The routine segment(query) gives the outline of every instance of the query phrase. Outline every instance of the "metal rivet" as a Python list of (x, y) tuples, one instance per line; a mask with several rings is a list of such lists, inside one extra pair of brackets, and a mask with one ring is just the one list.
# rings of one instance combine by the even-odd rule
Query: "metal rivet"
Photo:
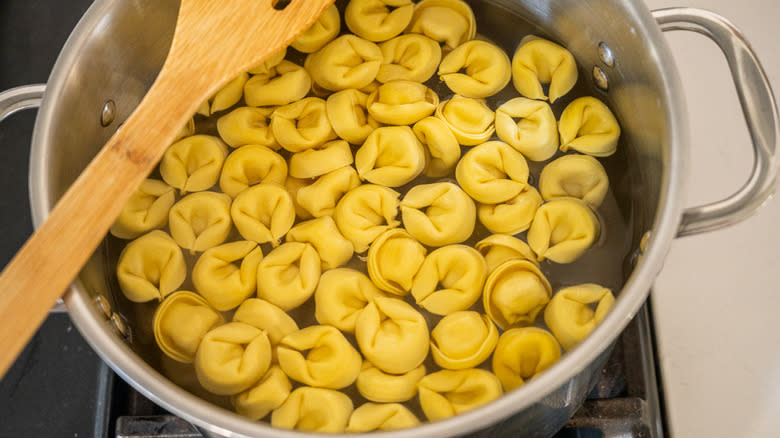
[(609, 87), (607, 77), (603, 70), (599, 66), (594, 66), (592, 72), (595, 85), (603, 91), (607, 91)]
[(130, 330), (123, 317), (117, 313), (113, 313), (111, 316), (111, 321), (112, 323), (119, 333), (122, 336), (129, 341), (131, 341), (131, 334)]
[(101, 117), (100, 121), (102, 126), (105, 127), (109, 125), (114, 121), (116, 114), (116, 106), (113, 100), (107, 100), (104, 105), (101, 112)]
[(615, 61), (613, 53), (610, 47), (605, 44), (604, 42), (600, 42), (598, 46), (599, 57), (604, 64), (609, 67), (614, 67)]
[(111, 308), (109, 303), (107, 299), (102, 295), (98, 295), (95, 299), (96, 302), (98, 306), (103, 312), (105, 314), (106, 318), (110, 318), (112, 316), (111, 313)]

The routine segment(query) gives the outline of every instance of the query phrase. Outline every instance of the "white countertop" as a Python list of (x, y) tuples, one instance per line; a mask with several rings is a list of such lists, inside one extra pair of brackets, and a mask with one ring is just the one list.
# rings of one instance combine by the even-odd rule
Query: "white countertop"
[[(780, 194), (755, 216), (743, 223), (725, 230), (676, 240), (652, 294), (661, 368), (670, 430), (674, 437), (780, 437), (780, 198)], [(691, 164), (685, 192), (690, 205), (713, 201), (732, 193), (744, 182), (753, 163), (748, 135), (726, 64), (717, 47), (703, 36), (673, 31), (668, 37), (683, 83), (688, 104), (691, 134)], [(780, 0), (645, 0), (651, 8), (686, 6), (710, 9), (730, 19), (750, 40), (776, 90), (780, 92)]]

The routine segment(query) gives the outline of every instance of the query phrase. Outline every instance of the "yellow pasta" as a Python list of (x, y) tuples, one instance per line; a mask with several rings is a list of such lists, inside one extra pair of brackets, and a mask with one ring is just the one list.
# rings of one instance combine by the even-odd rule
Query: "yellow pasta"
[(153, 179), (146, 179), (126, 203), (110, 230), (111, 234), (122, 239), (133, 239), (151, 230), (165, 227), (168, 223), (169, 211), (175, 201), (175, 192), (172, 187), (161, 181)]
[(439, 103), (438, 94), (421, 83), (399, 80), (383, 84), (370, 94), (367, 99), (367, 110), (374, 119), (381, 123), (392, 125), (410, 125), (434, 113)]
[(304, 98), (311, 91), (312, 80), (308, 72), (302, 67), (290, 61), (284, 60), (264, 74), (255, 75), (244, 84), (244, 97), (247, 105), (254, 107), (260, 107), (286, 105)]
[(268, 338), (264, 332), (252, 326), (238, 322), (231, 322), (213, 329), (204, 336), (198, 348), (194, 361), (197, 379), (204, 388), (217, 395), (232, 395), (245, 391), (259, 381), (269, 368), (271, 363), (271, 348)]
[[(400, 204), (398, 192), (386, 187), (370, 184), (365, 184), (354, 188), (345, 194), (338, 203), (335, 209), (334, 218), (343, 235), (354, 244), (355, 252), (361, 253), (366, 251), (371, 243), (381, 234), (388, 229), (397, 227), (400, 223), (396, 218)], [(303, 195), (299, 192), (299, 198)]]
[(491, 355), (498, 341), (498, 331), (492, 321), (486, 316), (473, 311), (458, 311), (445, 316), (434, 328), (431, 333), (431, 351), (434, 361), (443, 368), (457, 370), (477, 367)]
[(442, 57), (441, 48), (437, 42), (423, 35), (415, 34), (407, 34), (392, 39), (379, 45), (383, 55), (383, 61), (377, 75), (377, 80), (382, 83), (400, 80), (418, 82), (422, 83), (428, 80), (435, 74)]
[(528, 187), (529, 168), (526, 161), (520, 153), (505, 143), (498, 141), (491, 141), (475, 147), (465, 154), (456, 167), (456, 177), (460, 187), (476, 201), (487, 204), (497, 204), (505, 202), (515, 197)]
[(352, 164), (353, 160), (352, 152), (348, 143), (343, 140), (335, 140), (326, 143), (318, 147), (293, 154), (290, 160), (289, 172), (291, 176), (298, 178), (314, 178), (338, 169)]
[(198, 111), (198, 113), (206, 117), (231, 107), (240, 101), (243, 95), (243, 88), (250, 76), (246, 73), (242, 73), (228, 83), (211, 98), (202, 104)]
[(552, 200), (567, 197), (572, 197), (582, 200), (594, 209), (599, 207), (603, 201), (609, 188), (609, 179), (603, 166), (595, 158), (585, 155), (575, 155), (562, 156), (544, 167), (541, 173), (539, 181), (539, 187), (542, 196), (547, 200)]
[(417, 384), (426, 374), (426, 369), (423, 364), (403, 374), (389, 374), (384, 372), (368, 361), (364, 361), (361, 371), (356, 381), (356, 386), (361, 395), (365, 398), (374, 402), (388, 403), (389, 402), (404, 402), (413, 398), (417, 393)]
[(255, 421), (262, 419), (275, 409), (282, 405), (289, 396), (292, 390), (292, 386), (288, 378), (278, 365), (273, 365), (266, 373), (259, 382), (245, 391), (231, 397), (231, 401), (237, 413)]
[(415, 7), (411, 0), (350, 0), (345, 10), (345, 22), (350, 30), (355, 34), (368, 40), (378, 42), (388, 40), (400, 34), (410, 24)]
[(362, 360), (360, 355), (339, 330), (331, 326), (323, 325), (316, 325), (304, 328), (283, 338), (277, 349), (277, 353), (280, 367), (290, 378), (306, 385), (334, 389), (340, 389), (350, 385), (356, 380), (362, 365)]
[(537, 211), (527, 236), (529, 245), (537, 255), (539, 260), (549, 259), (557, 263), (572, 263), (585, 253), (599, 237), (600, 229), (600, 222), (591, 209), (583, 202), (574, 198), (560, 198), (543, 204)]
[(521, 192), (516, 196), (501, 204), (480, 204), (477, 209), (477, 213), (480, 221), (487, 229), (494, 233), (517, 234), (528, 229), (530, 227), (536, 212), (542, 203), (542, 197), (536, 189), (529, 185)]
[(331, 216), (324, 216), (319, 218), (299, 223), (289, 230), (286, 237), (286, 242), (295, 242), (310, 243), (317, 251), (320, 256), (323, 270), (336, 268), (345, 264), (351, 259), (354, 252), (354, 248), (351, 242), (342, 236), (335, 222)]
[(364, 309), (356, 320), (355, 333), (358, 345), (365, 358), (381, 370), (388, 373), (399, 374), (406, 373), (421, 365), (428, 353), (429, 347), (429, 331), (424, 317), (410, 305), (399, 299), (384, 297), (376, 297)]
[(549, 101), (552, 103), (569, 92), (577, 82), (578, 72), (576, 62), (571, 53), (563, 47), (547, 40), (530, 35), (523, 39), (514, 54), (512, 61), (512, 73), (514, 86), (520, 94), (531, 99), (544, 100), (548, 99), (543, 90), (543, 85), (549, 85)]
[(436, 117), (444, 121), (453, 133), (461, 145), (468, 146), (474, 146), (488, 141), (495, 132), (495, 114), (487, 105), (484, 100), (468, 98), (460, 95), (455, 95), (449, 100), (440, 103), (435, 112)]
[(180, 190), (180, 193), (202, 191), (215, 185), (227, 153), (227, 147), (219, 138), (205, 135), (194, 135), (183, 139), (170, 146), (166, 151), (160, 163), (160, 172), (163, 179), (168, 185)]
[(406, 31), (423, 34), (443, 44), (446, 50), (451, 50), (474, 38), (476, 34), (476, 21), (473, 12), (468, 4), (462, 0), (424, 0), (417, 4), (412, 20)]
[(383, 290), (399, 296), (407, 295), (410, 291), (415, 277), (425, 258), (427, 251), (422, 245), (407, 232), (399, 227), (385, 231), (371, 245), (368, 252), (367, 267), (368, 273), (375, 285)]
[(439, 77), (455, 94), (473, 98), (486, 98), (494, 95), (506, 87), (511, 78), (511, 66), (509, 58), (502, 49), (488, 42), (479, 40), (472, 40), (462, 44), (445, 56), (439, 67), (438, 73)]
[(581, 97), (570, 103), (564, 110), (558, 123), (561, 144), (560, 149), (564, 152), (571, 150), (598, 157), (610, 156), (616, 151), (621, 131), (620, 127), (614, 115), (604, 103), (594, 97)]
[(187, 269), (181, 250), (174, 240), (164, 231), (154, 230), (129, 243), (120, 254), (117, 266), (117, 277), (120, 288), (125, 296), (132, 302), (147, 302), (155, 299), (160, 300), (175, 291), (184, 281)]
[(487, 274), (487, 267), (484, 259), (479, 252), (472, 248), (464, 245), (449, 245), (433, 251), (426, 258), (415, 279), (411, 292), (417, 304), (432, 313), (439, 315), (447, 315), (456, 311), (468, 309), (479, 299)]
[[(600, 323), (612, 306), (615, 300), (611, 290), (596, 284), (582, 284), (561, 289), (555, 294), (545, 310), (544, 319), (551, 331), (566, 350), (571, 350), (581, 341)], [(597, 302), (595, 311), (590, 307)]]
[(517, 259), (526, 260), (534, 264), (538, 265), (536, 256), (528, 245), (523, 241), (515, 237), (503, 234), (493, 234), (478, 242), (475, 247), (485, 258), (489, 272), (491, 272), (505, 261), (512, 259)]
[(418, 384), (420, 405), (427, 418), (431, 421), (441, 420), (459, 414), (466, 412), (495, 400), (503, 394), (501, 383), (496, 376), (489, 372), (481, 369), (466, 369), (462, 370), (442, 370), (425, 376)]
[(510, 259), (500, 265), (491, 272), (485, 284), (483, 298), (483, 305), (488, 315), (502, 331), (514, 327), (532, 325), (538, 314), (549, 301), (552, 294), (551, 286), (546, 278), (536, 265), (526, 260), (518, 259)]
[(460, 158), (460, 146), (457, 139), (445, 122), (438, 118), (434, 117), (427, 117), (417, 122), (413, 127), (413, 131), (425, 149), (427, 158), (427, 165), (424, 171), (425, 175), (431, 177), (440, 177), (448, 175), (454, 168)]
[(303, 188), (312, 185), (315, 181), (307, 179), (300, 179), (288, 176), (288, 177), (285, 183), (285, 187), (292, 199), (296, 216), (300, 219), (309, 219), (313, 217), (309, 211), (303, 207), (298, 201), (298, 192)]
[(543, 329), (535, 327), (513, 328), (503, 333), (500, 338), (493, 354), (492, 365), (493, 371), (501, 382), (505, 391), (510, 391), (523, 385), (528, 380), (542, 372), (558, 361), (561, 355), (560, 347), (557, 341), (550, 333)]
[(409, 126), (389, 126), (378, 128), (371, 133), (355, 155), (355, 166), (361, 179), (377, 184), (389, 187), (396, 187), (401, 186), (411, 181), (422, 173), (426, 165), (426, 159), (424, 149)]
[(298, 242), (289, 242), (281, 245), (269, 253), (258, 266), (257, 283), (258, 296), (287, 311), (299, 306), (309, 299), (314, 292), (321, 274), (321, 262), (318, 254), (312, 245)]
[(259, 75), (270, 74), (271, 70), (278, 65), (285, 59), (287, 52), (287, 48), (285, 47), (271, 56), (265, 61), (259, 65), (249, 70), (248, 73), (251, 75)]
[(274, 246), (278, 245), (280, 240), (291, 228), (295, 219), (295, 211), (291, 196), (284, 187), (274, 184), (261, 183), (245, 189), (237, 195), (230, 209), (230, 213), (237, 230), (244, 239), (262, 243), (270, 242)]
[(234, 148), (246, 145), (255, 145), (264, 146), (273, 149), (279, 149), (280, 147), (274, 138), (273, 133), (269, 125), (270, 116), (274, 110), (271, 108), (240, 107), (219, 118), (217, 122), (217, 128), (220, 136), (225, 143)]
[(361, 182), (356, 170), (349, 165), (320, 177), (312, 183), (303, 187), (298, 190), (296, 199), (298, 204), (313, 217), (334, 216), (337, 204), (346, 193), (359, 186)]
[(171, 235), (178, 245), (192, 253), (204, 251), (220, 244), (226, 240), (232, 225), (230, 216), (231, 200), (229, 196), (222, 193), (210, 192), (198, 192), (186, 196), (171, 207), (169, 214), (169, 226)]
[(161, 351), (174, 360), (184, 363), (192, 363), (201, 340), (206, 333), (215, 327), (224, 323), (222, 315), (213, 309), (206, 300), (193, 292), (185, 291), (178, 291), (168, 296), (157, 309), (154, 316), (153, 328), (155, 339)]
[(353, 333), (355, 329), (355, 322), (363, 310), (375, 297), (385, 295), (362, 273), (350, 268), (338, 268), (324, 272), (320, 279), (314, 296), (315, 302), (315, 319), (321, 324), (327, 324), (347, 333)]
[(381, 125), (369, 114), (366, 108), (368, 95), (356, 89), (347, 89), (335, 93), (329, 96), (326, 104), (327, 114), (333, 129), (339, 137), (353, 144), (362, 144), (371, 132)]
[(338, 8), (332, 4), (318, 19), (315, 23), (295, 40), (291, 45), (294, 49), (304, 53), (312, 53), (319, 50), (339, 34), (341, 26), (341, 20)]
[(330, 433), (341, 433), (345, 430), (353, 410), (353, 405), (351, 399), (340, 391), (322, 388), (301, 387), (294, 390), (283, 404), (271, 413), (271, 426), (287, 429), (295, 429), (304, 431)]
[(255, 145), (247, 145), (234, 150), (226, 159), (220, 177), (219, 184), (222, 191), (233, 198), (249, 187), (262, 183), (284, 185), (287, 177), (288, 169), (287, 163), (284, 158), (267, 147)]
[(403, 223), (409, 233), (425, 245), (438, 247), (462, 242), (469, 238), (473, 232), (476, 219), (476, 206), (470, 197), (455, 184), (448, 182), (441, 182), (432, 184), (418, 185), (409, 190), (401, 203), (401, 208)]
[(421, 423), (407, 408), (398, 403), (384, 404), (366, 403), (355, 409), (351, 416), (346, 431), (349, 432), (367, 432), (377, 430), (395, 430), (413, 427)]
[(299, 328), (294, 320), (283, 310), (270, 302), (257, 298), (251, 298), (244, 301), (236, 310), (233, 316), (233, 321), (248, 324), (265, 332), (268, 337), (275, 356), (276, 348), (283, 338), (290, 334), (299, 330)]
[[(237, 241), (220, 245), (207, 250), (199, 257), (192, 271), (192, 281), (197, 291), (217, 310), (226, 311), (238, 306), (255, 292), (256, 286), (257, 268), (263, 257), (262, 249), (255, 242), (247, 241)], [(240, 259), (240, 265), (233, 264)]]
[(312, 96), (278, 108), (271, 114), (271, 128), (276, 139), (283, 148), (291, 152), (299, 152), (319, 146), (336, 137), (332, 129), (326, 113), (326, 105), (324, 100)]
[(327, 44), (320, 50), (308, 56), (304, 65), (309, 72), (315, 84), (327, 90), (336, 91), (352, 88), (360, 89), (370, 84), (375, 80), (383, 59), (381, 51), (377, 45), (371, 42), (354, 35), (342, 35)]
[(495, 120), (496, 132), (499, 138), (509, 144), (524, 155), (528, 159), (534, 161), (544, 161), (552, 157), (557, 150), (559, 144), (556, 119), (550, 106), (547, 102), (519, 97), (512, 99), (498, 107)]

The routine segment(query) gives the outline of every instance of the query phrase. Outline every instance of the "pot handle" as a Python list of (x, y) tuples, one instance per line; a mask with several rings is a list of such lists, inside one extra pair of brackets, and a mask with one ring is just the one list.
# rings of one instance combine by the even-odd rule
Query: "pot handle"
[(696, 32), (707, 36), (720, 47), (727, 60), (753, 144), (754, 162), (750, 177), (740, 189), (725, 199), (705, 205), (688, 208), (683, 213), (678, 237), (711, 231), (734, 224), (746, 219), (756, 212), (774, 192), (776, 179), (775, 148), (778, 131), (778, 120), (777, 109), (773, 93), (766, 75), (756, 55), (743, 35), (731, 22), (719, 15), (706, 10), (691, 8), (669, 8), (656, 10), (652, 12), (662, 31), (682, 30)]

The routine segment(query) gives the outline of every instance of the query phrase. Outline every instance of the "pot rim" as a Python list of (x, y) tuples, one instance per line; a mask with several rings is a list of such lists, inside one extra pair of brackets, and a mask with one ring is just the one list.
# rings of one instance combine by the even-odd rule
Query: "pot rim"
[[(421, 436), (445, 436), (460, 435), (490, 426), (533, 404), (568, 381), (610, 346), (638, 311), (647, 298), (651, 285), (660, 270), (678, 229), (682, 211), (682, 200), (678, 195), (684, 181), (682, 176), (687, 160), (683, 150), (687, 143), (687, 130), (683, 121), (686, 115), (682, 89), (673, 58), (656, 22), (643, 2), (627, 2), (626, 8), (637, 21), (636, 31), (650, 42), (650, 55), (655, 61), (665, 86), (661, 93), (669, 104), (667, 115), (669, 129), (666, 140), (670, 146), (666, 152), (667, 169), (662, 182), (659, 205), (642, 262), (632, 273), (618, 296), (613, 309), (591, 334), (573, 350), (564, 354), (559, 362), (521, 387), (482, 407), (448, 419), (398, 431), (382, 432), (382, 436), (390, 438), (409, 438)], [(113, 370), (145, 396), (166, 409), (206, 430), (223, 436), (292, 437), (300, 438), (304, 432), (279, 429), (264, 423), (256, 422), (215, 406), (172, 383), (133, 352), (94, 303), (81, 281), (77, 279), (63, 297), (73, 322), (90, 345)], [(52, 200), (47, 190), (48, 146), (51, 135), (50, 128), (56, 113), (55, 108), (67, 80), (68, 72), (97, 26), (119, 0), (103, 0), (93, 3), (70, 35), (53, 68), (36, 121), (33, 135), (30, 162), (30, 199), (33, 221), (36, 228), (47, 218)]]

